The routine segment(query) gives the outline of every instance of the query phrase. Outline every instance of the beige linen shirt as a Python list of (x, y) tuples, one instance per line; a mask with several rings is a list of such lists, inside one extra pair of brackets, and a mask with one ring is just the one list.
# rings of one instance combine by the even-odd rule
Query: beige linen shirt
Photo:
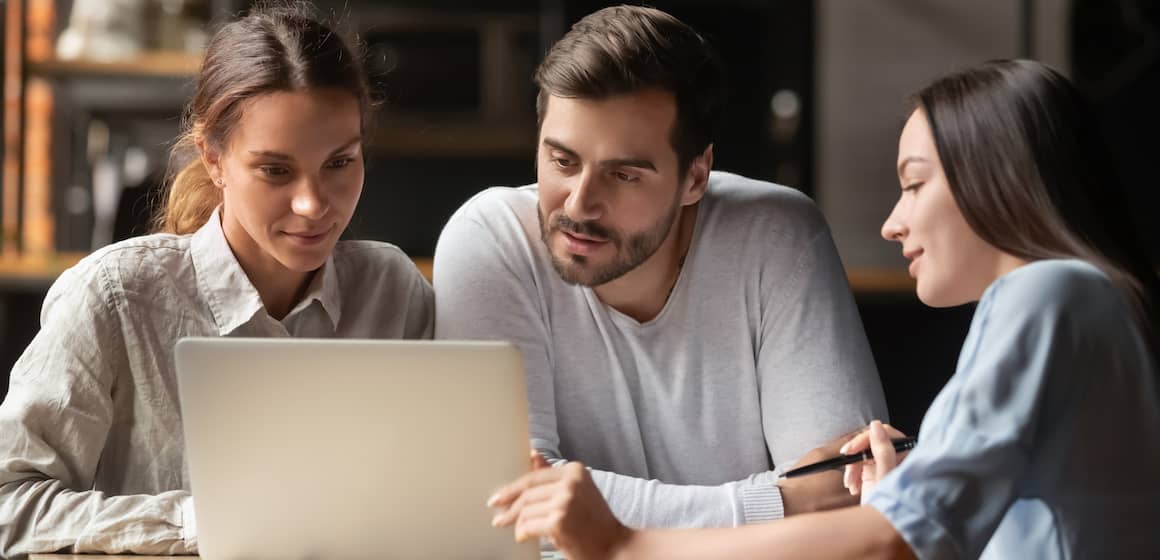
[(40, 552), (177, 554), (197, 552), (197, 542), (179, 409), (173, 350), (177, 339), (187, 336), (386, 338), (430, 338), (433, 326), (433, 290), (407, 256), (389, 243), (342, 240), (313, 280), (304, 299), (281, 322), (271, 317), (229, 248), (217, 214), (192, 236), (154, 235), (131, 239), (99, 250), (62, 275), (49, 291), (41, 314), (41, 330), (12, 369), (10, 390), (0, 409), (0, 559)]

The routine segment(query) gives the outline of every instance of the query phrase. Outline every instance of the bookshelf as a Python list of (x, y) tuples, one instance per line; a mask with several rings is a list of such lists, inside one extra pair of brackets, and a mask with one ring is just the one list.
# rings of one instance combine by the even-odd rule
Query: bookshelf
[(901, 268), (869, 267), (847, 269), (847, 277), (852, 290), (856, 293), (865, 295), (878, 294), (897, 294), (914, 293), (916, 283), (914, 279), (910, 277), (906, 270)]
[(7, 291), (42, 291), (47, 289), (63, 271), (74, 265), (84, 257), (84, 253), (54, 253), (48, 255), (28, 256), (0, 257), (0, 289)]
[(199, 69), (202, 57), (195, 53), (156, 51), (144, 53), (131, 59), (116, 61), (80, 60), (63, 60), (52, 58), (39, 61), (28, 61), (27, 72), (31, 75), (62, 78), (77, 77), (120, 77), (124, 78), (151, 77), (192, 78)]
[(23, 69), (25, 42), (24, 37), (24, 15), (23, 2), (9, 1), (3, 7), (4, 22), (3, 85), (3, 149), (2, 178), (0, 182), (0, 256), (15, 254), (19, 248), (20, 191), (19, 186), (22, 180), (20, 175), (23, 139), (23, 92), (24, 82)]
[(3, 181), (0, 188), (0, 257), (5, 263), (3, 273), (8, 277), (39, 262), (56, 262), (58, 251), (91, 250), (91, 243), (72, 241), (90, 236), (95, 194), (86, 190), (91, 178), (85, 172), (96, 157), (87, 141), (93, 138), (92, 121), (109, 118), (100, 111), (150, 112), (176, 117), (186, 96), (181, 87), (197, 72), (201, 57), (198, 53), (149, 51), (121, 61), (56, 59), (55, 44), (68, 13), (57, 11), (70, 4), (47, 0), (11, 0), (4, 5), (4, 130)]
[[(74, 265), (86, 255), (83, 253), (60, 253), (39, 257), (26, 257), (0, 258), (0, 287), (22, 287), (46, 289), (65, 270)], [(854, 292), (861, 295), (888, 294), (886, 295), (914, 293), (914, 280), (903, 270), (876, 268), (856, 268), (848, 271), (847, 277)], [(433, 259), (429, 257), (413, 257), (412, 259), (425, 278), (431, 281), (433, 272)]]
[[(113, 220), (98, 202), (122, 196), (124, 189), (141, 185), (114, 178), (114, 188), (98, 189), (98, 160), (104, 158), (106, 170), (123, 164), (127, 146), (147, 149), (152, 177), (159, 178), (165, 159), (164, 147), (178, 132), (179, 117), (203, 58), (197, 53), (149, 50), (126, 60), (66, 60), (56, 57), (55, 43), (68, 17), (69, 2), (13, 0), (5, 5), (5, 125), (5, 174), (0, 196), (0, 255), (48, 255), (57, 251), (89, 251), (110, 238), (101, 225)], [(431, 208), (427, 217), (413, 211), (391, 221), (409, 229), (412, 218), (422, 224), (437, 222), (448, 205), (461, 199), (466, 177), (447, 170), (475, 169), (471, 184), (525, 183), (521, 169), (531, 169), (535, 143), (534, 97), (529, 78), (538, 53), (540, 18), (536, 10), (523, 7), (496, 10), (464, 3), (444, 6), (395, 2), (347, 4), (314, 0), (322, 13), (342, 6), (354, 31), (367, 43), (369, 76), (386, 101), (371, 125), (366, 154), (375, 168), (392, 170), (391, 185), (404, 184), (424, 198), (412, 201), (413, 210)], [(225, 19), (249, 4), (249, 0), (206, 0), (214, 18)], [(414, 252), (428, 252), (426, 239), (410, 246)], [(373, 231), (374, 236), (392, 236), (396, 231)], [(94, 136), (105, 142), (94, 149)], [(428, 189), (451, 184), (452, 190)]]

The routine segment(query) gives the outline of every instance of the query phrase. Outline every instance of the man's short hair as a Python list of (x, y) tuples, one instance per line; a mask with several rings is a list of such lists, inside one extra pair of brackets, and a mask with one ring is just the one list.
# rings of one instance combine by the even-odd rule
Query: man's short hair
[(702, 153), (713, 140), (724, 101), (724, 71), (713, 49), (696, 31), (673, 16), (656, 9), (637, 6), (614, 6), (597, 11), (581, 19), (549, 51), (535, 73), (534, 81), (540, 88), (537, 100), (537, 121), (542, 125), (550, 96), (569, 98), (599, 99), (654, 88), (670, 92), (675, 98), (678, 115), (669, 140), (677, 155), (680, 174), (684, 175), (693, 159)]

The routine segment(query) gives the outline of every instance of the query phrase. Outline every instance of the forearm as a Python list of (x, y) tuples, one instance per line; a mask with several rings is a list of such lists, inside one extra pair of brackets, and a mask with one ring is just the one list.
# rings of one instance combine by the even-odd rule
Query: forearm
[(781, 494), (772, 473), (761, 473), (742, 480), (714, 486), (684, 485), (669, 484), (602, 471), (590, 470), (590, 474), (617, 518), (627, 526), (637, 528), (693, 528), (732, 527), (784, 517)]
[(0, 485), (0, 559), (33, 553), (65, 551), (75, 553), (123, 553), (168, 555), (197, 553), (197, 545), (192, 516), (192, 499), (188, 491), (173, 491), (155, 495), (108, 496), (98, 491), (77, 492), (66, 489), (58, 480), (28, 479)]
[(614, 558), (618, 560), (672, 560), (712, 558), (731, 559), (860, 558), (877, 559), (914, 558), (913, 553), (901, 537), (880, 513), (867, 506), (793, 517), (776, 523), (756, 525), (733, 529), (647, 531), (636, 532)]
[[(842, 471), (830, 471), (792, 479), (783, 479), (779, 481), (785, 516), (819, 512), (859, 505), (859, 497), (853, 495), (842, 485)], [(822, 460), (830, 456), (817, 458)]]

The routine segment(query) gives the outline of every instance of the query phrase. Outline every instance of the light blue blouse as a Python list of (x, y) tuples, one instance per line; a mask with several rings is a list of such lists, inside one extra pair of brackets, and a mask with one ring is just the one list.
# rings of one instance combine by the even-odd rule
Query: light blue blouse
[(883, 479), (867, 501), (890, 521), (920, 558), (1160, 558), (1160, 395), (1156, 364), (1123, 296), (1099, 269), (1076, 260), (1048, 260), (1025, 265), (995, 281), (980, 299), (954, 375), (929, 408), (921, 427), (918, 444), (900, 466)]

